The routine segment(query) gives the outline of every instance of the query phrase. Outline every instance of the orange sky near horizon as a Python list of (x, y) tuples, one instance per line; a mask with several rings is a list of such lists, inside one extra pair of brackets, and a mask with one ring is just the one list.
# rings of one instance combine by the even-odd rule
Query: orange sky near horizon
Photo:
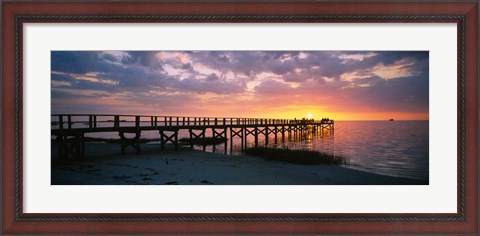
[[(144, 115), (171, 116), (196, 117), (230, 117), (253, 118), (297, 119), (308, 118), (310, 113), (314, 119), (318, 120), (324, 118), (328, 118), (334, 120), (387, 120), (391, 119), (400, 120), (428, 120), (429, 116), (428, 112), (424, 113), (412, 113), (390, 112), (334, 112), (311, 106), (292, 108), (281, 108), (269, 109), (261, 108), (257, 110), (255, 107), (249, 109), (253, 110), (249, 112), (242, 110), (234, 111), (220, 108), (217, 110), (210, 110), (191, 112), (185, 110), (173, 113), (157, 113), (155, 109), (146, 108), (138, 105), (126, 102), (124, 103), (111, 103), (106, 100), (106, 104), (114, 104), (117, 106), (127, 106), (132, 107), (128, 113), (108, 112), (100, 114)], [(81, 103), (86, 101), (78, 101)]]

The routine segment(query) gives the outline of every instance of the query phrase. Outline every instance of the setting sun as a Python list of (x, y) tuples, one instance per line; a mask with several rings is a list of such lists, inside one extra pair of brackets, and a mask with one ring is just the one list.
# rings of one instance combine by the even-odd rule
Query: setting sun
[(314, 117), (312, 113), (309, 113), (305, 116), (309, 119), (313, 119)]

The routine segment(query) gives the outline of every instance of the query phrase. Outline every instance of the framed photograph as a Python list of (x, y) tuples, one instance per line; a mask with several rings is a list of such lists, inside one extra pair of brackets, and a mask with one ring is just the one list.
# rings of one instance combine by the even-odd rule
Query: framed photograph
[(38, 2), (2, 1), (2, 232), (12, 234), (51, 233), (268, 233), (429, 234), (438, 233), (476, 235), (478, 231), (478, 19), (479, 6), (477, 1), (400, 3), (379, 1), (363, 2), (214, 2)]

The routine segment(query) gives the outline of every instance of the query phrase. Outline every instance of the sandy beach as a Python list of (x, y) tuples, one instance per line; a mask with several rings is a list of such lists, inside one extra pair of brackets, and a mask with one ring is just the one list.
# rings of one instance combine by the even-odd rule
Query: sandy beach
[[(429, 184), (427, 182), (418, 180), (385, 176), (356, 170), (337, 165), (318, 165), (310, 166), (272, 161), (266, 161), (258, 157), (244, 156), (234, 156), (205, 152), (182, 147), (178, 151), (172, 150), (159, 150), (159, 144), (142, 144), (142, 154), (135, 154), (130, 148), (126, 154), (120, 154), (119, 144), (91, 143), (86, 143), (86, 158), (82, 160), (71, 160), (64, 162), (59, 162), (54, 155), (52, 159), (52, 184), (59, 185), (161, 185), (169, 184), (177, 185), (200, 185), (204, 184), (227, 185), (361, 185)], [(52, 149), (55, 153), (55, 144)]]

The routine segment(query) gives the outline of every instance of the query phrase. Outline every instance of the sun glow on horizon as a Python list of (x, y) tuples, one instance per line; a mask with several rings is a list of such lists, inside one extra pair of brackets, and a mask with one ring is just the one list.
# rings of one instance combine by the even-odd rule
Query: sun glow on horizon
[(306, 118), (311, 119), (315, 118), (314, 117), (312, 113), (308, 113), (306, 116)]

